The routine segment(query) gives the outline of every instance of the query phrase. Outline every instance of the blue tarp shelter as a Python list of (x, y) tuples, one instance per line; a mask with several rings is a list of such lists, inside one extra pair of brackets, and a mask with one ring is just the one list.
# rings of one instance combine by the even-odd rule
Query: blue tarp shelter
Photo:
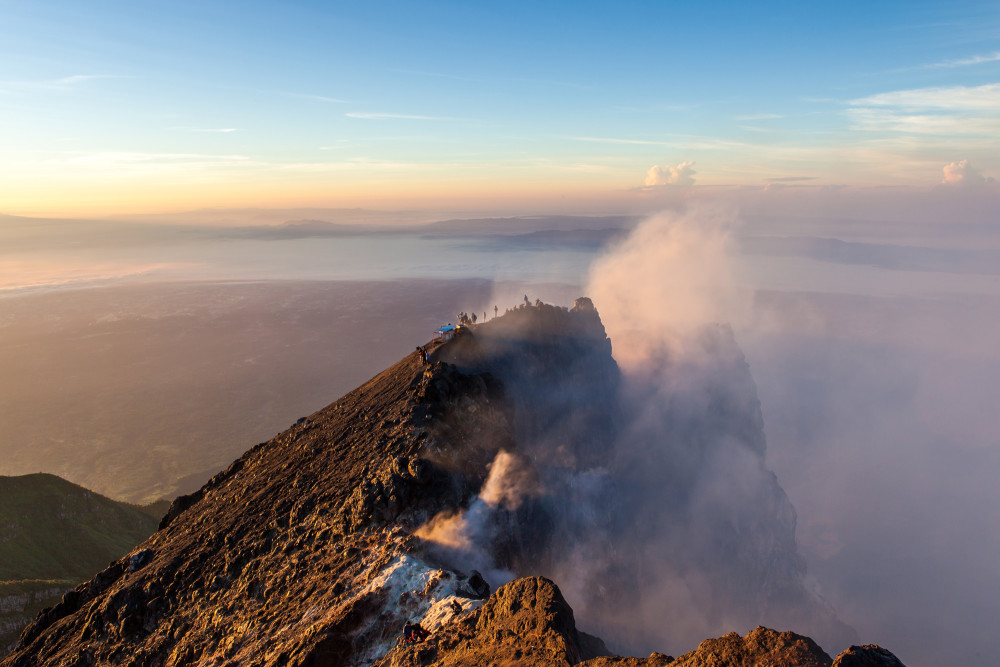
[(458, 330), (458, 325), (448, 324), (434, 331), (435, 337), (440, 338), (444, 340), (450, 340)]

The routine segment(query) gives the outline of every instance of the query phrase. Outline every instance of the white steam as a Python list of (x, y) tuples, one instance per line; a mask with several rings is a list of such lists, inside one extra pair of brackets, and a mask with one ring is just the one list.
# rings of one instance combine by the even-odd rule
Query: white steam
[(666, 346), (680, 353), (680, 347), (703, 325), (738, 318), (745, 308), (736, 288), (727, 254), (733, 232), (737, 225), (737, 213), (730, 207), (701, 205), (680, 213), (661, 213), (642, 222), (622, 244), (593, 263), (587, 292), (597, 307), (614, 346), (616, 360), (626, 372), (650, 357), (650, 346)]
[(466, 510), (456, 513), (448, 511), (437, 515), (414, 533), (457, 567), (466, 570), (478, 570), (494, 588), (513, 579), (514, 575), (508, 571), (498, 568), (491, 553), (491, 548), (498, 529), (494, 514), (499, 510), (517, 510), (525, 500), (538, 495), (541, 489), (535, 476), (524, 460), (508, 452), (501, 450), (497, 454), (490, 466), (488, 477), (479, 494)]
[[(701, 205), (676, 213), (663, 213), (643, 221), (625, 241), (593, 264), (587, 291), (600, 313), (622, 373), (619, 401), (623, 422), (614, 447), (613, 477), (618, 489), (615, 500), (619, 516), (606, 534), (613, 556), (587, 545), (590, 567), (572, 587), (586, 592), (602, 580), (600, 561), (624, 581), (617, 586), (629, 590), (627, 601), (616, 608), (601, 596), (571, 601), (580, 618), (603, 636), (628, 649), (685, 651), (707, 636), (748, 630), (758, 623), (784, 624), (796, 617), (796, 629), (837, 645), (851, 632), (806, 592), (795, 544), (795, 513), (776, 479), (764, 464), (765, 444), (760, 404), (750, 372), (729, 325), (749, 319), (749, 292), (738, 287), (732, 269), (730, 239), (739, 221), (733, 208)], [(574, 578), (572, 570), (559, 573), (562, 580)]]

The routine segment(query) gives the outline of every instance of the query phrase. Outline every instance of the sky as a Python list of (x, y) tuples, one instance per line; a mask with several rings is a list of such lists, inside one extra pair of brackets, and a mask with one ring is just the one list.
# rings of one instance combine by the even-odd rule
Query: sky
[[(996, 656), (997, 514), (1000, 464), (995, 403), (1000, 364), (994, 337), (1000, 317), (1000, 4), (994, 0), (839, 2), (354, 2), (0, 0), (0, 292), (32, 296), (37, 288), (114, 285), (131, 281), (439, 277), (577, 283), (592, 258), (576, 251), (543, 252), (396, 238), (283, 238), (212, 234), (209, 240), (188, 228), (131, 225), (135, 220), (238, 226), (317, 218), (342, 222), (427, 222), (458, 213), (472, 218), (560, 213), (646, 216), (679, 209), (710, 234), (718, 216), (735, 216), (739, 251), (718, 263), (684, 251), (691, 273), (728, 274), (754, 295), (752, 314), (723, 312), (719, 320), (733, 322), (761, 392), (772, 466), (799, 513), (799, 543), (825, 594), (865, 636), (910, 657), (945, 665), (953, 648)], [(690, 275), (665, 283), (674, 296)]]
[(1000, 168), (1000, 5), (993, 1), (804, 3), (668, 2), (525, 3), (521, 2), (156, 2), (0, 0), (0, 214), (47, 216), (164, 212), (228, 206), (307, 206), (600, 212), (637, 211), (694, 192), (789, 192), (926, 193), (958, 188), (996, 194)]

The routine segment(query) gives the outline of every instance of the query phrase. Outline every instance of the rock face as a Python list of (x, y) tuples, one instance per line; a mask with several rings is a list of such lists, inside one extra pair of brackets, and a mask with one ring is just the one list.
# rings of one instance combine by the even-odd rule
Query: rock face
[(609, 653), (600, 640), (577, 631), (572, 611), (555, 585), (547, 579), (534, 577), (515, 580), (503, 586), (477, 611), (460, 617), (435, 634), (430, 640), (414, 645), (403, 645), (396, 648), (381, 660), (375, 663), (376, 667), (411, 667), (433, 665), (437, 667), (507, 664), (514, 665), (574, 665), (584, 659)]
[(759, 665), (794, 665), (802, 667), (828, 667), (832, 662), (829, 656), (811, 639), (789, 632), (778, 632), (759, 626), (744, 637), (731, 633), (719, 638), (707, 640), (701, 643), (696, 651), (681, 656), (672, 664), (676, 667), (707, 667), (717, 665), (728, 665), (732, 667), (753, 667)]
[[(195, 494), (177, 499), (153, 536), (38, 616), (21, 634), (18, 647), (1, 663), (4, 667), (38, 665), (228, 665), (309, 666), (512, 664), (668, 665), (669, 656), (612, 659), (601, 641), (578, 630), (573, 611), (551, 580), (527, 575), (551, 573), (587, 553), (603, 561), (594, 571), (608, 576), (588, 596), (578, 595), (593, 613), (601, 599), (612, 614), (643, 608), (641, 590), (644, 583), (624, 558), (615, 559), (613, 542), (592, 550), (593, 543), (614, 536), (615, 486), (608, 478), (616, 468), (624, 413), (615, 398), (620, 380), (600, 318), (587, 301), (569, 310), (539, 304), (523, 307), (446, 343), (430, 343), (430, 363), (413, 353), (346, 396), (249, 451)], [(761, 661), (731, 664), (811, 664), (811, 641), (759, 629), (743, 640), (730, 634), (680, 659), (682, 664), (719, 664), (691, 656), (737, 655)], [(738, 524), (726, 538), (739, 555), (773, 551), (765, 538), (774, 529), (758, 526), (743, 535)], [(417, 621), (433, 635), (430, 641), (413, 646), (397, 645), (406, 621)], [(474, 556), (491, 567), (485, 578), (467, 566)], [(749, 587), (763, 591), (774, 582), (757, 581)], [(513, 579), (490, 596), (490, 585)]]
[(4, 661), (5, 665), (114, 664), (207, 664), (215, 660), (246, 664), (365, 664), (389, 650), (409, 616), (425, 617), (452, 600), (465, 609), (480, 604), (466, 576), (422, 559), (412, 530), (445, 507), (459, 507), (480, 489), (489, 462), (501, 447), (512, 447), (508, 413), (499, 384), (487, 375), (461, 373), (440, 363), (425, 367), (413, 354), (330, 406), (249, 451), (192, 497), (178, 499), (156, 534), (40, 615), (21, 635), (19, 647)]
[(837, 657), (833, 664), (834, 667), (903, 667), (903, 663), (893, 654), (888, 650), (876, 645), (865, 645), (861, 646), (852, 646)]

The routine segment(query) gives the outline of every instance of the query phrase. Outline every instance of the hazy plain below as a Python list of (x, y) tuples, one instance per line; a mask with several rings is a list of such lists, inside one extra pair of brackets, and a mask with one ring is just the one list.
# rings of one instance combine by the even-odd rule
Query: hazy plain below
[[(264, 228), (246, 212), (204, 214), (179, 226), (165, 221), (43, 221), (0, 216), (0, 474), (51, 472), (114, 497), (140, 502), (190, 491), (249, 447), (333, 400), (427, 340), (433, 329), (464, 311), (490, 315), (528, 297), (568, 305), (587, 282), (590, 264), (638, 224), (635, 218), (530, 218), (429, 224), (408, 219), (405, 229), (386, 227), (393, 217), (314, 211), (281, 213)], [(865, 641), (886, 644), (908, 665), (989, 664), (1000, 651), (994, 625), (999, 614), (1000, 553), (1000, 411), (1000, 352), (994, 342), (1000, 319), (1000, 233), (990, 226), (782, 218), (749, 220), (729, 230), (724, 280), (742, 297), (740, 307), (717, 315), (733, 324), (759, 388), (768, 439), (768, 460), (799, 513), (798, 541), (820, 589)], [(671, 311), (672, 303), (649, 302), (646, 307)]]

